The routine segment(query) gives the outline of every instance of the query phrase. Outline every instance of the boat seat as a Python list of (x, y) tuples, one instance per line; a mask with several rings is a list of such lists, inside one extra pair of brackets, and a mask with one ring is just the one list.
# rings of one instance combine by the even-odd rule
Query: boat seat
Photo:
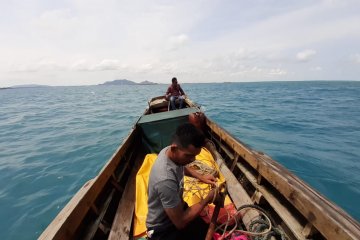
[(149, 103), (149, 107), (152, 108), (158, 108), (167, 107), (169, 102), (169, 101), (164, 98), (160, 98), (153, 101), (154, 102)]
[[(157, 109), (158, 111), (156, 112), (170, 111), (170, 101), (166, 100), (164, 97), (155, 100), (150, 103), (149, 104), (149, 108), (153, 110), (153, 109)], [(179, 101), (177, 98), (175, 102), (178, 106), (179, 103)]]

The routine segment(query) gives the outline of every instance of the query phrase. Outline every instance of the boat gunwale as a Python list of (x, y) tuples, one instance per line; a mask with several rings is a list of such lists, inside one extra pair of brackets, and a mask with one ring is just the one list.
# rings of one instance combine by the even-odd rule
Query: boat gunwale
[[(282, 165), (267, 155), (259, 152), (255, 150), (243, 143), (215, 122), (206, 116), (206, 125), (211, 135), (216, 135), (224, 142), (250, 166), (273, 187), (312, 225), (327, 239), (360, 239), (360, 224), (342, 209), (311, 187)], [(118, 166), (131, 145), (132, 141), (141, 131), (138, 126), (138, 122), (142, 116), (150, 113), (151, 109), (150, 102), (156, 99), (166, 98), (163, 96), (158, 96), (148, 101), (149, 105), (138, 119), (128, 134), (114, 153), (95, 177), (84, 184), (57, 215), (40, 236), (39, 239), (57, 239), (72, 238), (82, 223), (85, 216)], [(200, 109), (198, 105), (187, 98), (185, 100), (188, 106)]]
[(256, 151), (245, 145), (239, 140), (231, 134), (208, 117), (206, 117), (206, 124), (212, 132), (216, 134), (254, 169), (263, 177), (283, 196), (304, 216), (307, 221), (314, 225), (317, 230), (325, 237), (329, 239), (360, 239), (360, 224), (342, 209), (329, 200), (324, 196), (295, 175), (282, 165), (267, 155)]
[(38, 239), (63, 239), (72, 238), (87, 213), (104, 187), (111, 177), (116, 168), (122, 159), (122, 156), (125, 154), (138, 131), (134, 125), (128, 134), (114, 153), (105, 164), (104, 166), (94, 178), (86, 182), (75, 194), (42, 233)]

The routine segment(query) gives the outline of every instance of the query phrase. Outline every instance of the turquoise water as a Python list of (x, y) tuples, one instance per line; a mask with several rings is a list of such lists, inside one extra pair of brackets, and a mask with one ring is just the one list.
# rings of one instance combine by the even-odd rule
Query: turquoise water
[[(0, 239), (36, 239), (44, 229), (79, 188), (88, 180), (94, 177), (117, 148), (147, 106), (147, 100), (154, 96), (163, 95), (167, 85), (154, 86), (100, 86), (15, 89), (0, 90)], [(360, 220), (360, 138), (360, 82), (274, 82), (268, 83), (185, 84), (182, 85), (186, 93), (196, 102), (202, 105), (206, 114), (238, 138), (253, 148), (266, 153), (285, 166), (320, 192), (343, 208), (355, 218)]]

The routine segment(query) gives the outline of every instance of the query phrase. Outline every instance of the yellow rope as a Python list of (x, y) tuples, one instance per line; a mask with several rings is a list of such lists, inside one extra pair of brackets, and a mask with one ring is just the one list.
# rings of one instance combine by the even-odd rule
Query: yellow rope
[[(197, 195), (200, 199), (204, 199), (209, 191), (211, 190), (211, 186), (209, 184), (205, 187), (200, 187), (198, 184), (199, 180), (198, 179), (189, 177), (183, 184), (187, 186), (186, 187), (183, 192), (187, 192), (191, 191), (192, 195)], [(209, 175), (218, 176), (219, 174), (214, 163), (211, 167), (204, 163), (198, 160), (195, 160), (195, 161), (189, 164), (188, 166), (197, 172), (202, 175)], [(218, 194), (218, 190), (214, 190), (217, 192)], [(214, 199), (214, 201), (216, 196), (215, 194)]]

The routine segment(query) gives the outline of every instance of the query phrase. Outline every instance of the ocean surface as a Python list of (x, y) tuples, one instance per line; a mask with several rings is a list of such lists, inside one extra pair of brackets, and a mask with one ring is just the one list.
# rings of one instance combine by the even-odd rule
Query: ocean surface
[[(114, 152), (147, 106), (147, 102), (151, 97), (164, 94), (167, 85), (128, 86), (92, 86), (70, 87), (30, 88), (0, 90), (0, 239), (36, 239), (62, 208), (85, 182), (94, 177)], [(183, 89), (191, 99), (202, 106), (207, 116), (214, 120), (240, 140), (254, 149), (265, 152), (338, 205), (359, 221), (360, 215), (360, 82), (347, 82), (289, 82), (198, 84), (182, 84)]]

